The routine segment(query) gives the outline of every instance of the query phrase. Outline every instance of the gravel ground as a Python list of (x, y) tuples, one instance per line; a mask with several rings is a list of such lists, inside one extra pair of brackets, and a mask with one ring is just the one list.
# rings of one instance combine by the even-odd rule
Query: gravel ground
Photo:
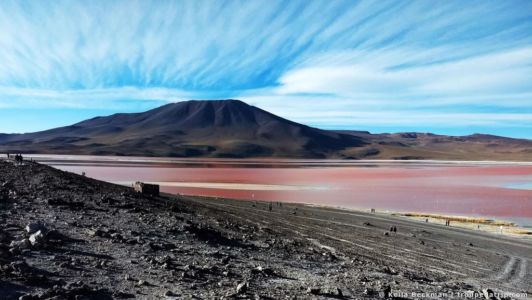
[(32, 162), (17, 164), (0, 160), (0, 299), (250, 299), (305, 299), (309, 298), (366, 299), (393, 298), (397, 299), (442, 298), (521, 298), (532, 293), (532, 245), (529, 241), (411, 221), (386, 215), (362, 213), (292, 204), (165, 195), (155, 198), (135, 194), (131, 189), (64, 172)]

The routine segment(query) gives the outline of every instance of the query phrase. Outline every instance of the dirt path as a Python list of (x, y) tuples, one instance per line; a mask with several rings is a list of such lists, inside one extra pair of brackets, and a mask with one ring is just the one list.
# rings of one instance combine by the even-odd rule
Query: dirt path
[[(532, 289), (532, 278), (528, 262), (532, 257), (532, 243), (527, 240), (522, 240), (474, 231), (453, 228), (432, 224), (426, 224), (386, 215), (355, 212), (285, 203), (282, 207), (275, 206), (271, 212), (267, 210), (267, 204), (259, 202), (249, 202), (224, 199), (202, 198), (202, 205), (213, 207), (229, 212), (233, 215), (244, 215), (255, 224), (267, 224), (280, 230), (290, 231), (295, 235), (304, 237), (324, 249), (333, 249), (336, 255), (346, 257), (361, 255), (381, 260), (391, 266), (401, 265), (412, 270), (418, 269), (443, 274), (452, 274), (457, 278), (483, 286), (499, 286), (509, 291), (526, 291)], [(385, 234), (390, 226), (398, 226), (398, 232)], [(194, 197), (189, 201), (197, 201)]]

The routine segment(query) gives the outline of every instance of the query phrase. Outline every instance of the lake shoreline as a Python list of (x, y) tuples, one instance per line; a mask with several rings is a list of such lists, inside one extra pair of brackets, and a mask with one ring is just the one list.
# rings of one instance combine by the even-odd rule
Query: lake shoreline
[(269, 159), (193, 159), (85, 156), (41, 156), (34, 158), (57, 168), (108, 182), (118, 182), (127, 185), (137, 181), (159, 183), (163, 192), (180, 194), (301, 203), (320, 204), (358, 209), (374, 208), (381, 211), (430, 213), (451, 216), (458, 215), (476, 217), (486, 216), (498, 220), (507, 220), (526, 227), (532, 225), (532, 190), (519, 188), (532, 181), (532, 163), (480, 162), (436, 161), (378, 161), (374, 160), (358, 161)]
[(290, 165), (311, 163), (320, 164), (343, 164), (341, 165), (372, 163), (409, 164), (417, 164), (421, 163), (434, 164), (459, 165), (532, 165), (532, 161), (515, 161), (485, 160), (445, 160), (423, 159), (326, 159), (316, 159), (275, 157), (239, 158), (214, 158), (174, 157), (158, 157), (136, 156), (107, 156), (85, 155), (40, 154), (25, 154), (25, 157), (33, 159), (40, 162), (59, 159), (66, 162), (81, 162), (90, 160), (95, 161), (124, 163), (128, 162), (141, 163), (177, 163), (200, 164), (205, 162), (210, 163), (245, 164), (264, 164), (271, 163), (275, 165), (281, 163), (285, 163)]
[[(439, 225), (450, 229), (454, 228), (463, 229), (476, 232), (480, 232), (492, 234), (495, 236), (504, 236), (508, 237), (532, 240), (532, 229), (525, 227), (503, 219), (498, 220), (488, 219), (480, 217), (457, 216), (417, 212), (397, 212), (386, 210), (379, 210), (372, 213), (370, 209), (357, 209), (333, 206), (311, 204), (305, 203), (297, 203), (305, 206), (329, 209), (334, 209), (342, 211), (360, 213), (370, 213), (390, 217), (396, 217), (422, 223), (433, 224)], [(446, 220), (450, 220), (452, 222), (446, 227)]]

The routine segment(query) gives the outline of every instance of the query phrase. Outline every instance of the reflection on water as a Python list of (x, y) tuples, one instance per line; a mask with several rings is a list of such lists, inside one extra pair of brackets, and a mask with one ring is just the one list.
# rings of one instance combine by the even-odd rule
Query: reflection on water
[(532, 190), (532, 182), (523, 182), (519, 183), (514, 183), (506, 184), (505, 186), (506, 188), (517, 189)]
[(532, 163), (524, 163), (380, 161), (262, 159), (247, 160), (219, 159), (185, 159), (73, 156), (41, 156), (32, 156), (37, 160), (65, 170), (78, 173), (85, 172), (88, 176), (107, 181), (127, 183), (139, 181), (160, 183), (163, 192), (235, 198), (307, 203), (358, 209), (370, 209), (406, 212), (421, 212), (471, 216), (486, 216), (502, 219), (519, 220), (520, 224), (532, 224), (532, 190), (523, 188), (532, 181)]

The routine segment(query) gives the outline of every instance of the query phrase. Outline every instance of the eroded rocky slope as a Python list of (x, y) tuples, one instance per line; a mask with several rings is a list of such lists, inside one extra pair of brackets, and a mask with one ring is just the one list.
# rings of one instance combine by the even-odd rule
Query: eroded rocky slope
[[(494, 269), (504, 276), (504, 254), (492, 259), (475, 245), (477, 240), (467, 244), (462, 240), (452, 245), (431, 242), (441, 236), (435, 232), (399, 224), (399, 233), (389, 233), (388, 228), (392, 221), (350, 217), (355, 223), (347, 224), (337, 212), (295, 205), (273, 204), (271, 208), (268, 203), (177, 197), (152, 198), (136, 195), (131, 189), (94, 180), (31, 162), (20, 164), (0, 160), (0, 294), (3, 299), (200, 299), (240, 298), (264, 299), (299, 298), (392, 298), (397, 291), (428, 293), (485, 292), (489, 291), (470, 269), (458, 267), (466, 258), (481, 261), (487, 258)], [(449, 251), (445, 247), (456, 249), (456, 253), (440, 260), (432, 258)], [(525, 265), (524, 278), (513, 277), (521, 282), (521, 290), (526, 289), (527, 270)], [(329, 226), (314, 224), (324, 220), (331, 222)], [(457, 267), (448, 267), (453, 258), (457, 260)], [(496, 283), (489, 287), (497, 290)]]

